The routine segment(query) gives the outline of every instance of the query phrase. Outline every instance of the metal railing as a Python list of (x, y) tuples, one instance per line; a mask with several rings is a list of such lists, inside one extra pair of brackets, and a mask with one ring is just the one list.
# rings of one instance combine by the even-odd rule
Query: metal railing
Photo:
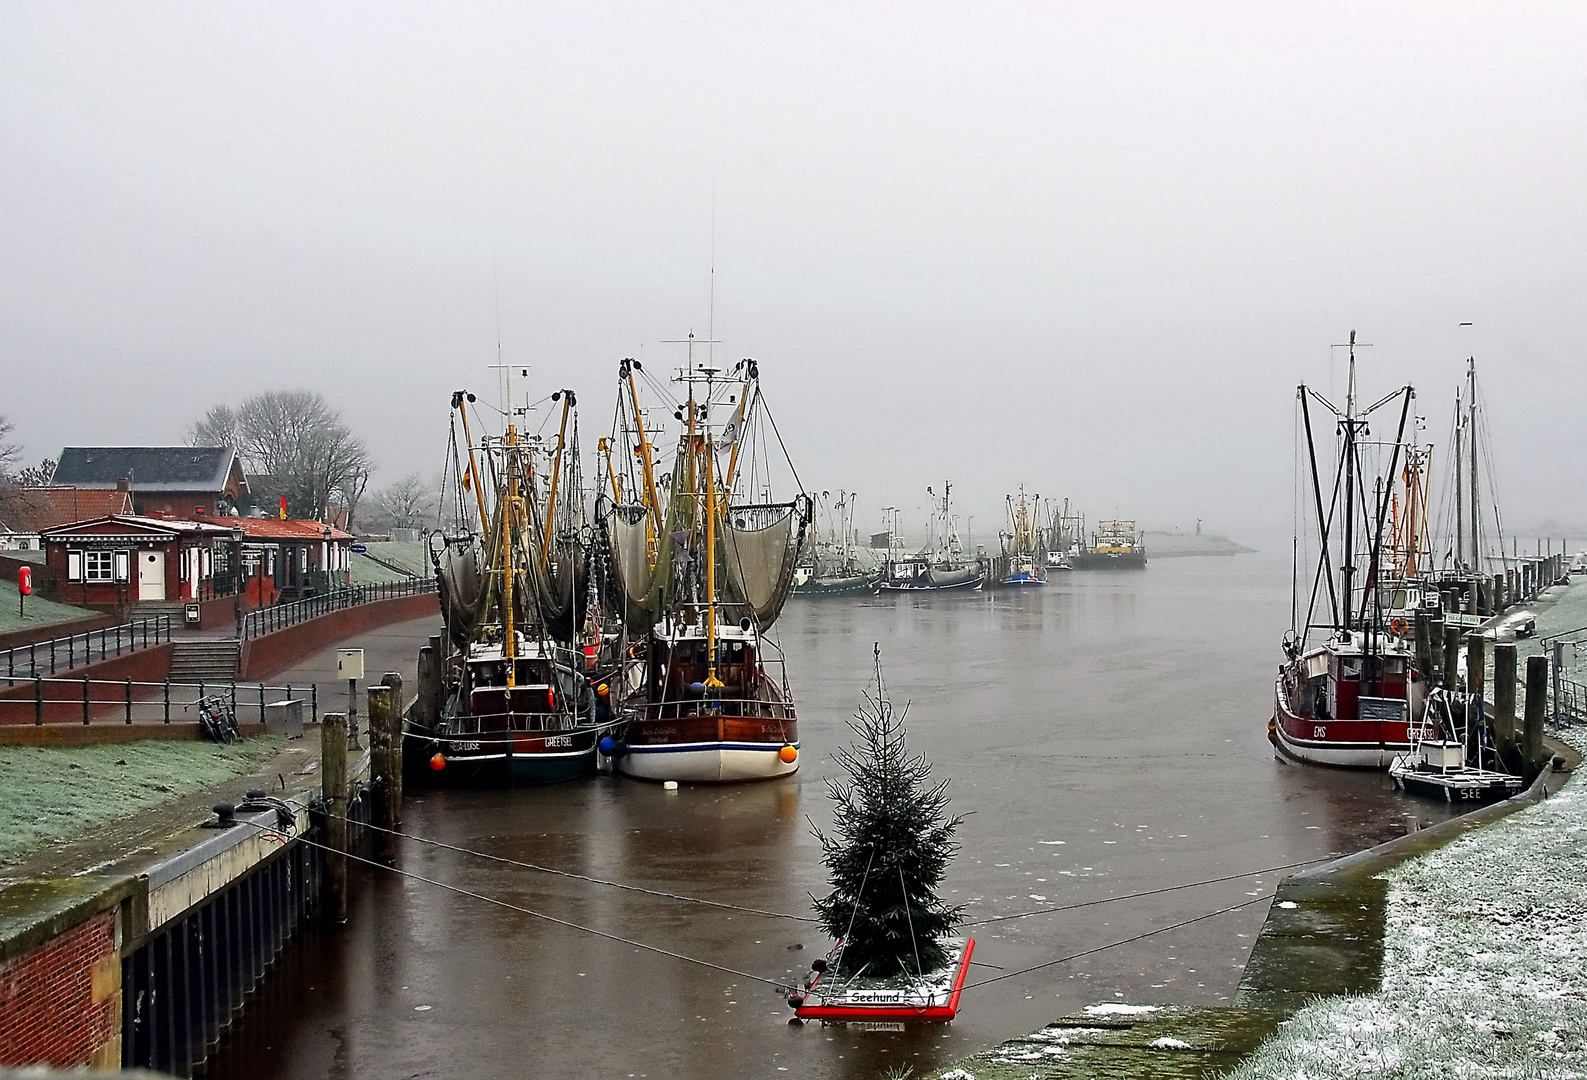
[(4, 650), (1, 666), (7, 679), (30, 678), (47, 673), (52, 676), (63, 670), (70, 670), (81, 664), (93, 663), (171, 641), (171, 616), (163, 615), (72, 635), (10, 647)]
[(434, 579), (412, 578), (405, 581), (367, 584), (261, 608), (248, 612), (243, 621), (242, 637), (246, 639), (261, 636), (336, 611), (376, 601), (435, 592), (436, 586)]
[(31, 686), (32, 694), (8, 693), (0, 699), (0, 725), (26, 724), (29, 718), (36, 727), (51, 723), (145, 723), (198, 722), (198, 713), (188, 708), (204, 697), (218, 696), (228, 701), (238, 722), (264, 721), (267, 705), (280, 701), (307, 698), (312, 721), (319, 720), (317, 684), (275, 685), (228, 682), (203, 683), (53, 678), (39, 676), (6, 680), (11, 686)]
[(1552, 722), (1558, 726), (1571, 726), (1587, 722), (1587, 685), (1560, 676), (1551, 690), (1552, 699), (1549, 714)]

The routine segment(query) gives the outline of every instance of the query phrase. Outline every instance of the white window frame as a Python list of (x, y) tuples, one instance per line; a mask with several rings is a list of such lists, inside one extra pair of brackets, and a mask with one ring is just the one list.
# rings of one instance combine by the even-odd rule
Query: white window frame
[(83, 579), (86, 584), (106, 584), (115, 582), (115, 553), (108, 549), (86, 551), (83, 563)]
[(115, 550), (114, 555), (115, 579), (116, 583), (127, 583), (130, 579), (131, 552), (127, 550)]

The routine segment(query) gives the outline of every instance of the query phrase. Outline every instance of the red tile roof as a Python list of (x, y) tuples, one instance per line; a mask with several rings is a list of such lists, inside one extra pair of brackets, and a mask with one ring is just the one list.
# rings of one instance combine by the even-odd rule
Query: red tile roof
[(328, 529), (332, 541), (353, 541), (352, 534), (317, 521), (303, 520), (288, 520), (266, 517), (262, 518), (221, 518), (207, 519), (214, 523), (241, 530), (246, 541), (277, 540), (295, 540), (318, 541), (325, 540)]
[(132, 514), (133, 508), (129, 493), (122, 491), (59, 486), (15, 489), (12, 501), (12, 512), (7, 523), (14, 531), (21, 533), (38, 533), (67, 524), (120, 514)]

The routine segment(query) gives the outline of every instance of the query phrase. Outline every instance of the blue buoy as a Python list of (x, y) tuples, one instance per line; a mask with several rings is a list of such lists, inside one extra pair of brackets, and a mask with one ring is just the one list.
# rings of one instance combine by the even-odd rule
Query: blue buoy
[(705, 690), (705, 684), (702, 682), (694, 682), (690, 684), (690, 691), (697, 694), (703, 694)]
[(599, 749), (602, 754), (609, 757), (612, 756), (616, 748), (616, 741), (610, 736), (604, 736), (599, 743)]

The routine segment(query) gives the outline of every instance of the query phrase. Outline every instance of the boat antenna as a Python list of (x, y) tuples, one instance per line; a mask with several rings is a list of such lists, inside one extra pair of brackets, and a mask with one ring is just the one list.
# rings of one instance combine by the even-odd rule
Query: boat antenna
[(708, 325), (708, 364), (714, 366), (714, 277), (716, 226), (716, 182), (713, 176), (711, 192), (711, 214)]

